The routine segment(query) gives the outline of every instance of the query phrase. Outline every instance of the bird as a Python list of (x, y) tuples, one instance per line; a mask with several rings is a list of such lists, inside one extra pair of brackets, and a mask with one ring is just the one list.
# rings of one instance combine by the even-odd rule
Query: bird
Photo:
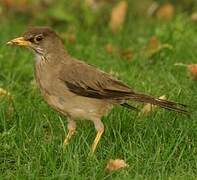
[(19, 37), (8, 41), (7, 44), (27, 47), (33, 51), (35, 55), (35, 61), (34, 66), (35, 78), (41, 93), (45, 101), (54, 109), (67, 117), (67, 126), (68, 132), (64, 140), (64, 145), (68, 144), (71, 138), (76, 133), (76, 123), (79, 119), (88, 120), (94, 123), (96, 131), (96, 136), (91, 147), (91, 153), (94, 153), (104, 131), (104, 126), (102, 122), (102, 117), (108, 114), (114, 106), (118, 106), (119, 105), (134, 110), (138, 109), (129, 104), (130, 101), (134, 101), (143, 103), (147, 103), (158, 106), (165, 109), (175, 111), (179, 113), (187, 114), (186, 105), (175, 102), (157, 98), (135, 91), (128, 85), (115, 78), (111, 75), (101, 70), (94, 66), (88, 64), (71, 56), (66, 50), (63, 42), (59, 35), (50, 27), (44, 26), (36, 26), (30, 28)]

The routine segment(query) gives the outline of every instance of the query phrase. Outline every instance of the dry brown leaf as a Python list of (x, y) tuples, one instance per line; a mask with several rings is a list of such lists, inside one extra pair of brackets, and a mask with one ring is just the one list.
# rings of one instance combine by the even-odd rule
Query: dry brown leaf
[(133, 55), (133, 50), (130, 48), (121, 49), (118, 47), (117, 47), (110, 43), (108, 43), (107, 45), (106, 43), (105, 49), (107, 53), (112, 54), (116, 54), (118, 56), (122, 57), (124, 59), (128, 60), (132, 59)]
[(118, 170), (123, 168), (128, 167), (128, 165), (124, 160), (120, 159), (116, 159), (114, 160), (110, 159), (107, 164), (106, 169), (105, 167), (106, 171), (110, 172)]
[(145, 49), (145, 54), (147, 58), (149, 58), (156, 54), (157, 53), (164, 49), (168, 49), (171, 50), (173, 49), (172, 45), (168, 44), (161, 44), (157, 38), (156, 36), (152, 36), (149, 41), (147, 47)]
[(110, 43), (108, 43), (105, 47), (105, 49), (108, 54), (120, 56), (122, 58), (127, 60), (131, 60), (134, 54), (133, 55), (133, 50), (130, 48), (121, 49), (118, 47), (117, 47)]
[(195, 22), (197, 22), (197, 12), (194, 12), (191, 16), (191, 20)]
[(28, 10), (28, 1), (26, 0), (2, 0), (1, 3), (6, 7), (9, 9), (10, 9), (10, 8), (15, 10), (17, 11), (24, 12)]
[(75, 43), (76, 41), (76, 37), (74, 33), (67, 33), (66, 35), (67, 41), (71, 44)]
[(2, 0), (1, 3), (2, 4), (7, 7), (9, 7), (13, 4), (13, 0)]
[(121, 1), (112, 9), (110, 21), (109, 25), (111, 30), (113, 31), (111, 32), (116, 32), (120, 30), (123, 25), (123, 23), (124, 23), (127, 11), (127, 7), (128, 7), (127, 1), (123, 0)]
[(197, 81), (197, 64), (191, 64), (187, 66), (188, 70), (192, 76), (194, 80), (195, 78)]
[(156, 36), (152, 36), (149, 41), (145, 49), (145, 55), (149, 58), (158, 52), (158, 51), (160, 44), (160, 43)]
[(160, 43), (157, 38), (156, 36), (152, 36), (149, 41), (149, 48), (152, 49), (157, 49), (158, 48)]
[(117, 50), (117, 46), (116, 48), (113, 44), (109, 43), (107, 45), (106, 43), (105, 49), (107, 53), (112, 54), (116, 52)]
[(128, 48), (126, 49), (122, 49), (120, 53), (121, 57), (122, 57), (127, 60), (128, 60), (132, 59), (133, 55), (133, 53), (132, 49)]
[[(146, 103), (139, 114), (142, 115), (140, 114), (146, 115), (153, 111), (157, 106), (155, 105), (150, 104), (148, 103), (147, 105)], [(166, 96), (164, 95), (162, 96), (160, 96), (159, 99), (166, 100)]]
[(167, 20), (171, 19), (173, 17), (175, 10), (174, 6), (170, 3), (167, 3), (159, 7), (158, 11), (156, 13), (157, 18)]

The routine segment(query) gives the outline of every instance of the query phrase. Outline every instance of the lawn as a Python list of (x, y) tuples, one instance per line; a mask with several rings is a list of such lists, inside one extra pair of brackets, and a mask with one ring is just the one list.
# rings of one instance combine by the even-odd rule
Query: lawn
[[(68, 25), (53, 26), (54, 30), (61, 34), (65, 41), (65, 46), (71, 55), (96, 66), (107, 72), (114, 72), (123, 81), (137, 91), (156, 96), (166, 95), (168, 99), (187, 104), (191, 112), (190, 117), (158, 108), (147, 115), (142, 115), (121, 107), (115, 107), (103, 120), (105, 127), (105, 132), (94, 156), (89, 158), (90, 146), (95, 136), (94, 126), (89, 122), (79, 121), (76, 134), (67, 147), (61, 146), (67, 131), (66, 127), (67, 123), (66, 118), (53, 110), (45, 103), (39, 91), (32, 82), (34, 78), (33, 69), (33, 54), (26, 49), (15, 47), (10, 47), (5, 44), (10, 39), (18, 36), (27, 29), (27, 23), (23, 18), (2, 20), (0, 27), (0, 87), (5, 89), (11, 93), (13, 101), (12, 106), (8, 97), (1, 97), (0, 102), (0, 179), (36, 179), (40, 178), (53, 179), (142, 179), (196, 179), (197, 172), (197, 81), (193, 80), (185, 67), (173, 65), (176, 63), (193, 64), (197, 63), (197, 26), (186, 14), (178, 15), (169, 21), (165, 22), (153, 19), (149, 20), (130, 16), (122, 29), (119, 33), (113, 34), (106, 25), (90, 28), (79, 26), (75, 29), (76, 43), (69, 43), (64, 36), (64, 32), (68, 29)], [(169, 45), (173, 48), (165, 48), (148, 58), (144, 52), (149, 41), (152, 36), (156, 36), (161, 43)], [(130, 167), (111, 173), (106, 173), (105, 167), (109, 159), (117, 158), (124, 159)], [(108, 53), (105, 48), (108, 43), (121, 49), (132, 49), (133, 57), (129, 60), (125, 59), (118, 53)], [(143, 105), (132, 103), (141, 109)], [(37, 25), (43, 25), (43, 23), (37, 21)]]

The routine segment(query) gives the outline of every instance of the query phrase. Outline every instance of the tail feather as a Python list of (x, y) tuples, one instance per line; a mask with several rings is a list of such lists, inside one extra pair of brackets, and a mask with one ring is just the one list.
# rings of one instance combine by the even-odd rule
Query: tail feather
[(127, 108), (131, 110), (138, 111), (139, 111), (139, 109), (127, 103), (124, 103), (120, 104), (120, 105)]
[(130, 97), (130, 99), (140, 102), (147, 103), (154, 105), (156, 105), (162, 108), (174, 111), (185, 114), (189, 114), (189, 112), (185, 109), (187, 106), (183, 104), (174, 102), (161, 99), (152, 97), (150, 96), (138, 93), (133, 93)]

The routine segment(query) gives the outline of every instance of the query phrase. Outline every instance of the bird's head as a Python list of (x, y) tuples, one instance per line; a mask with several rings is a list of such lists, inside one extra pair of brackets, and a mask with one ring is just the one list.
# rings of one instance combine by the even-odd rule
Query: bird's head
[(40, 55), (47, 54), (52, 51), (53, 52), (55, 51), (63, 45), (63, 44), (60, 38), (59, 37), (51, 28), (47, 27), (34, 27), (32, 28), (31, 28), (27, 31), (20, 37), (14, 39), (8, 42), (7, 44), (13, 45), (24, 46), (29, 48), (33, 50), (35, 53)]

